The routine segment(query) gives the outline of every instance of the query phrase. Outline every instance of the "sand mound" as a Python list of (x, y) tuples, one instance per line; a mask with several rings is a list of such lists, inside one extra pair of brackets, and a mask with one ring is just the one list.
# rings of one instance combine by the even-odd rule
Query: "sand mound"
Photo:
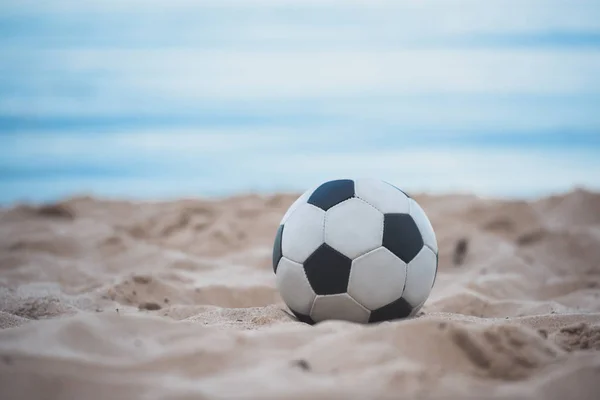
[(435, 226), (440, 246), (440, 270), (434, 290), (420, 314), (414, 319), (366, 326), (333, 320), (311, 327), (290, 318), (275, 288), (270, 260), (272, 239), (279, 220), (296, 196), (241, 196), (213, 201), (189, 199), (171, 202), (141, 202), (109, 201), (83, 197), (41, 206), (20, 206), (0, 211), (0, 398), (45, 399), (226, 399), (376, 399), (398, 398), (445, 399), (593, 399), (600, 389), (600, 195), (580, 190), (531, 202), (483, 199), (472, 196), (417, 196)]

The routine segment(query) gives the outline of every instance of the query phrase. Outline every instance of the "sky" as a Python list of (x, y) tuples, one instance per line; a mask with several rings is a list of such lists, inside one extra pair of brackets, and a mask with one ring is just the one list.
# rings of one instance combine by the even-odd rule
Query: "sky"
[(324, 180), (348, 177), (373, 177), (389, 181), (409, 192), (470, 192), (484, 196), (536, 197), (582, 187), (600, 191), (600, 2), (593, 0), (435, 0), (359, 1), (355, 0), (207, 1), (108, 0), (35, 2), (0, 0), (0, 205), (23, 201), (51, 201), (79, 194), (142, 199), (229, 195), (242, 192), (302, 191)]

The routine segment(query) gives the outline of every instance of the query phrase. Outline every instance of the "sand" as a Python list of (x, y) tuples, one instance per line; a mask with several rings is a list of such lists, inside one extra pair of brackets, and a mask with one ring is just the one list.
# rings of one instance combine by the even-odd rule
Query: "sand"
[(415, 319), (367, 326), (332, 320), (312, 327), (290, 319), (277, 292), (270, 262), (272, 241), (278, 222), (296, 195), (240, 196), (216, 200), (191, 199), (168, 202), (133, 202), (80, 197), (42, 206), (17, 205), (0, 211), (0, 399), (374, 399), (599, 399), (600, 391), (600, 194), (576, 190), (568, 193), (534, 201), (486, 199), (468, 195), (415, 196), (431, 218), (440, 246), (440, 272), (431, 296)]

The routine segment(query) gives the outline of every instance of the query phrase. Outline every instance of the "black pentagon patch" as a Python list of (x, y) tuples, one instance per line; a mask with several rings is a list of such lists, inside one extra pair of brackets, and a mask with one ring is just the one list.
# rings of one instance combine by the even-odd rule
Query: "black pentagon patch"
[(375, 323), (379, 322), (405, 318), (409, 316), (412, 311), (412, 307), (405, 299), (401, 297), (393, 302), (371, 312), (369, 320), (370, 323)]
[(290, 309), (290, 310), (296, 318), (298, 321), (311, 325), (315, 325), (315, 322), (310, 316), (302, 314)]
[(276, 273), (278, 264), (280, 260), (282, 257), (282, 237), (284, 226), (285, 225), (280, 225), (277, 231), (274, 242), (273, 249), (272, 259), (273, 267), (274, 272)]
[(355, 196), (354, 180), (342, 179), (344, 180), (334, 180), (326, 182), (321, 185), (312, 193), (307, 202), (308, 203), (320, 208), (325, 211), (339, 203)]
[(384, 182), (386, 183), (403, 193), (406, 197), (410, 198), (410, 197), (406, 192), (394, 185), (388, 182)]
[(351, 259), (342, 254), (326, 244), (322, 244), (319, 248), (312, 253), (304, 263), (304, 269), (309, 282), (311, 286), (317, 295), (328, 295), (346, 293), (347, 289), (351, 267)]
[(424, 244), (422, 236), (417, 226), (412, 217), (408, 214), (397, 213), (399, 214), (384, 214), (384, 222), (383, 245), (386, 248), (407, 264), (416, 256), (423, 247)]

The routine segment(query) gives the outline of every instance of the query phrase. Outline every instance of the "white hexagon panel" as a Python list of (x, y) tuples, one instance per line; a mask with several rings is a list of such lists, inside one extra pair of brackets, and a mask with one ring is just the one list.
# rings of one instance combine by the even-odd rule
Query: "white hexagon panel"
[(362, 306), (346, 293), (332, 295), (320, 296), (316, 297), (311, 311), (310, 316), (314, 322), (320, 322), (326, 320), (343, 320), (360, 323), (367, 323), (371, 312)]
[(407, 195), (399, 189), (389, 183), (380, 180), (363, 178), (355, 181), (355, 190), (356, 196), (376, 208), (383, 213), (409, 213), (409, 199)]
[(307, 190), (292, 203), (282, 218), (280, 222), (280, 226), (286, 223), (289, 217), (301, 204), (305, 204), (315, 189), (315, 187), (314, 187)]
[(349, 258), (353, 259), (374, 249), (382, 245), (383, 235), (383, 225), (384, 217), (381, 212), (361, 199), (355, 198), (351, 198), (334, 206), (327, 211), (325, 221), (325, 243)]
[(284, 257), (279, 260), (276, 272), (276, 285), (282, 298), (289, 308), (298, 313), (308, 315), (312, 308), (316, 295), (311, 286), (306, 276), (302, 265)]
[(283, 229), (281, 243), (282, 255), (287, 258), (298, 263), (302, 263), (320, 246), (324, 243), (324, 235), (325, 211), (308, 203), (303, 203), (298, 205), (294, 211), (289, 215)]
[(388, 304), (401, 297), (405, 284), (407, 271), (407, 267), (405, 263), (387, 249), (382, 246), (353, 260), (349, 280), (347, 293), (359, 303), (370, 310), (375, 310)]
[(413, 308), (425, 302), (430, 294), (434, 282), (437, 266), (437, 256), (429, 247), (424, 246), (414, 259), (409, 262), (407, 266), (407, 273), (405, 289), (402, 296)]

